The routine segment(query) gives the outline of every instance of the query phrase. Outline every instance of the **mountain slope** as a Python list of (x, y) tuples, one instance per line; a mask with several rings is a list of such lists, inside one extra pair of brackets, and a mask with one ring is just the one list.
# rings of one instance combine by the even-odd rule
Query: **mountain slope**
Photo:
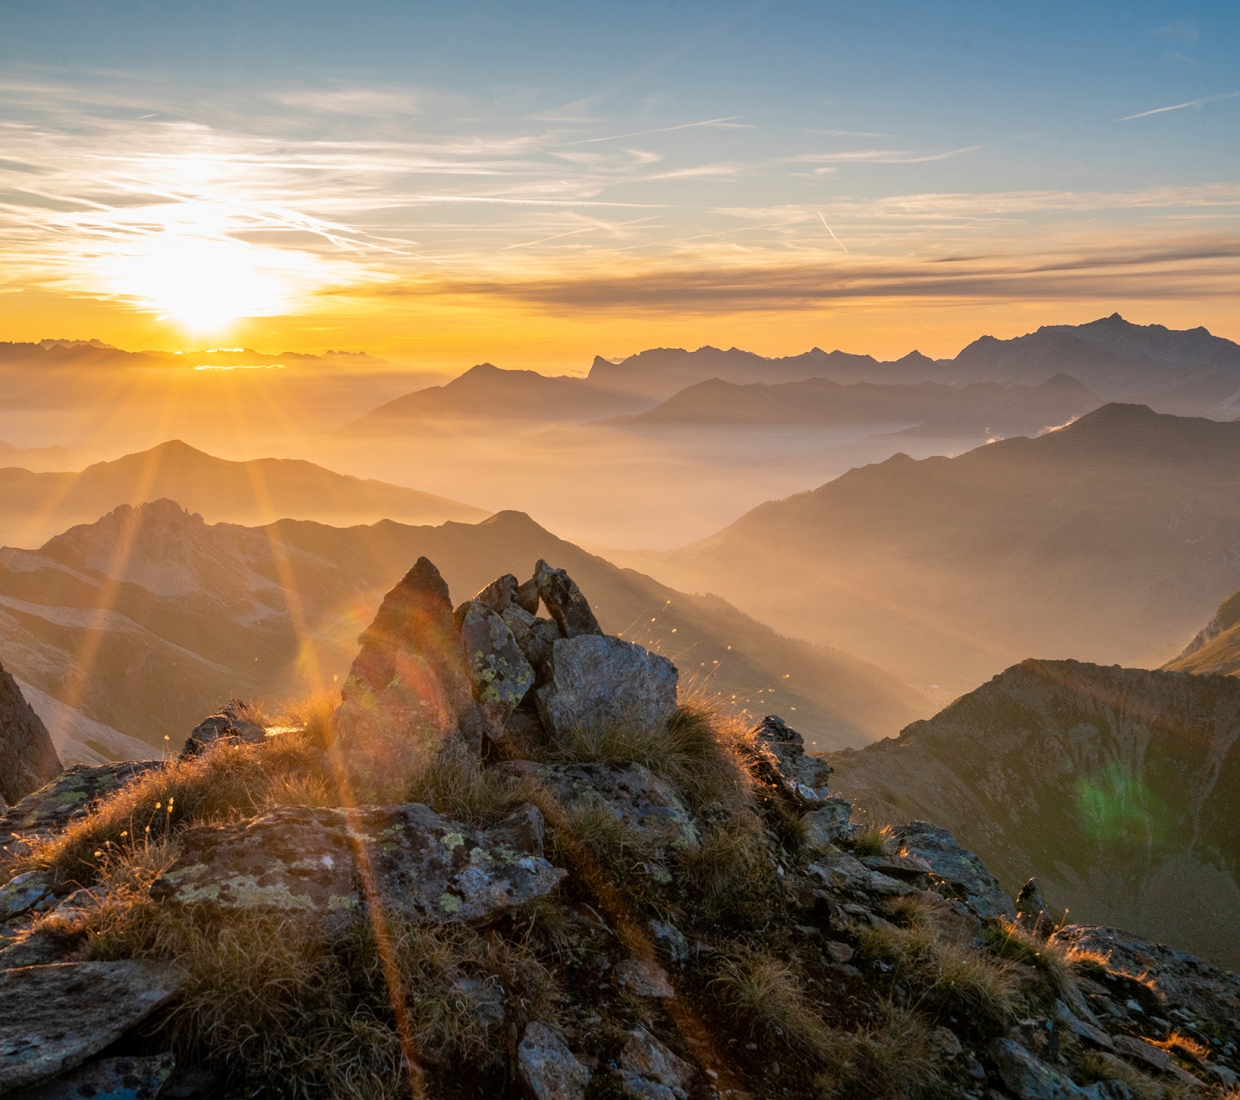
[(347, 434), (367, 434), (397, 431), (416, 425), (442, 425), (462, 421), (491, 420), (586, 421), (642, 408), (650, 402), (607, 389), (582, 378), (544, 376), (532, 370), (502, 370), (488, 363), (477, 365), (449, 383), (406, 394), (370, 412), (344, 429)]
[(356, 636), (370, 619), (381, 598), (421, 554), (438, 564), (459, 602), (506, 570), (529, 576), (538, 557), (566, 568), (593, 597), (603, 626), (675, 658), (687, 684), (724, 694), (757, 714), (777, 705), (795, 715), (818, 750), (863, 743), (896, 730), (923, 710), (917, 696), (878, 670), (843, 654), (781, 637), (717, 598), (685, 596), (559, 540), (521, 513), (502, 513), (481, 523), (415, 527), (388, 521), (345, 529), (292, 519), (259, 528), (207, 523), (167, 499), (136, 508), (123, 506), (93, 524), (73, 528), (36, 551), (0, 550), (0, 658), (17, 676), (93, 721), (160, 747), (166, 735), (176, 744), (198, 720), (232, 695), (276, 699), (342, 681), (356, 649)]
[(1240, 819), (1234, 810), (1240, 799), (1240, 682), (1234, 678), (1090, 665), (1072, 661), (1028, 661), (1009, 669), (931, 718), (862, 750), (832, 756), (834, 788), (866, 810), (874, 821), (925, 818), (952, 829), (1013, 891), (1030, 876), (1038, 875), (1049, 905), (1070, 910), (1074, 921), (1126, 927), (1151, 939), (1175, 943), (1233, 969), (1240, 967)]
[(1189, 672), (1200, 674), (1235, 675), (1240, 672), (1240, 592), (1236, 592), (1223, 601), (1215, 615), (1206, 626), (1198, 632), (1178, 656), (1163, 666), (1166, 670)]
[(1225, 595), (1240, 587), (1240, 425), (1156, 414), (1141, 406), (1111, 404), (1037, 439), (1011, 438), (950, 458), (911, 459), (903, 455), (853, 471), (817, 489), (760, 506), (711, 538), (667, 555), (645, 557), (645, 567), (676, 587), (716, 591), (777, 629), (843, 648), (920, 685), (936, 684), (955, 695), (1032, 652), (1155, 667), (1175, 651)]
[(308, 461), (269, 458), (238, 462), (220, 459), (175, 440), (148, 450), (90, 466), (80, 472), (38, 473), (15, 467), (0, 469), (0, 541), (20, 545), (36, 543), (72, 524), (89, 522), (117, 506), (173, 497), (209, 519), (254, 524), (289, 516), (344, 523), (369, 522), (386, 517), (409, 522), (441, 522), (446, 519), (477, 520), (488, 514), (484, 510), (408, 488), (336, 473)]

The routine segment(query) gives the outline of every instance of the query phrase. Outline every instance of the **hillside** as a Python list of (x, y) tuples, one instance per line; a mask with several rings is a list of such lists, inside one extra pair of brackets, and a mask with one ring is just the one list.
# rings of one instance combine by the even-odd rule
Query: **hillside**
[(717, 592), (775, 628), (853, 652), (913, 683), (956, 695), (1031, 653), (1151, 667), (1165, 662), (1240, 582), (1240, 566), (1232, 552), (1240, 533), (1240, 425), (1157, 414), (1142, 406), (1110, 404), (1041, 437), (1006, 439), (953, 458), (912, 459), (902, 455), (851, 472), (814, 490), (759, 506), (711, 538), (666, 555), (633, 556), (669, 585)]
[(1180, 654), (1163, 666), (1166, 670), (1189, 672), (1206, 675), (1236, 675), (1240, 670), (1240, 591), (1225, 599), (1210, 622), (1198, 632)]
[(175, 740), (230, 696), (277, 699), (342, 680), (360, 630), (384, 593), (421, 554), (441, 561), (454, 598), (464, 600), (501, 572), (528, 573), (540, 557), (569, 568), (591, 587), (600, 619), (609, 630), (649, 645), (676, 660), (688, 685), (721, 694), (756, 713), (777, 704), (801, 722), (814, 749), (865, 743), (896, 730), (925, 710), (918, 696), (878, 670), (840, 653), (781, 637), (718, 598), (686, 596), (631, 570), (622, 570), (557, 538), (520, 513), (504, 512), (481, 523), (413, 527), (389, 521), (343, 529), (292, 519), (257, 528), (207, 523), (166, 500), (133, 509), (125, 505), (92, 524), (72, 528), (37, 551), (0, 550), (0, 661), (21, 679), (96, 721), (160, 747), (165, 735)]
[(32, 545), (74, 524), (89, 522), (121, 504), (138, 504), (163, 498), (175, 499), (212, 520), (259, 525), (288, 516), (340, 523), (372, 522), (382, 518), (418, 523), (482, 519), (487, 514), (484, 510), (409, 488), (336, 473), (305, 460), (265, 458), (239, 462), (216, 458), (175, 439), (146, 451), (90, 466), (79, 472), (34, 473), (19, 467), (0, 468), (0, 540), (11, 545)]
[(985, 861), (1010, 891), (1035, 874), (1051, 907), (1070, 909), (1073, 921), (1124, 927), (1155, 941), (1172, 942), (1233, 969), (1240, 967), (1240, 830), (1235, 810), (1240, 794), (1240, 683), (1235, 678), (1099, 666), (1069, 661), (1026, 661), (1009, 669), (929, 719), (862, 750), (830, 756), (836, 789), (877, 821), (931, 820), (952, 830)]

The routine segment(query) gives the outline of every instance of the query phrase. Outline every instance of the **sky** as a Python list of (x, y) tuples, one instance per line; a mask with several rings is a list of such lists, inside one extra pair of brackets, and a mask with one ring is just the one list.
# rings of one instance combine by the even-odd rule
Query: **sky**
[(1047, 323), (1079, 323), (1117, 310), (1135, 321), (1240, 333), (1240, 5), (1137, 3), (564, 3), (80, 2), (2, 3), (0, 50), (0, 339), (96, 338), (128, 348), (254, 347), (266, 351), (366, 350), (397, 363), (441, 371), (484, 361), (557, 373), (654, 346), (740, 346), (773, 356), (818, 346), (895, 357), (914, 349), (947, 356), (983, 332), (1012, 337)]

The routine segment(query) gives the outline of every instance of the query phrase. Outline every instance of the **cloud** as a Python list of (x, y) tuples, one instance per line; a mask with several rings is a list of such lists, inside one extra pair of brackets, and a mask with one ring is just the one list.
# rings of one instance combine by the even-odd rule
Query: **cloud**
[(801, 154), (787, 159), (791, 162), (806, 163), (827, 163), (831, 162), (856, 163), (913, 164), (944, 160), (978, 151), (984, 148), (982, 144), (967, 147), (932, 153), (924, 153), (899, 150), (883, 150), (875, 149), (846, 151), (833, 153)]
[(1121, 122), (1142, 118), (1192, 107), (1199, 107), (1209, 103), (1240, 97), (1240, 90), (1231, 92), (1207, 96), (1173, 105), (1152, 109), (1115, 120)]
[(1196, 44), (1200, 37), (1197, 21), (1192, 19), (1180, 19), (1168, 23), (1155, 29), (1152, 33), (1160, 37), (1190, 44)]

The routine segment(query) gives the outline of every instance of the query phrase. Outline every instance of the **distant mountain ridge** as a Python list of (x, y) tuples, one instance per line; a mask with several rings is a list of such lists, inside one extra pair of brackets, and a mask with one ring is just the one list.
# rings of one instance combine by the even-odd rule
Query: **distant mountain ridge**
[(894, 731), (925, 710), (917, 695), (862, 660), (777, 635), (716, 597), (686, 596), (631, 570), (622, 570), (554, 536), (520, 512), (500, 513), (481, 523), (411, 526), (389, 521), (343, 528), (287, 519), (264, 527), (206, 523), (168, 499), (136, 506), (123, 505), (94, 523), (73, 527), (35, 551), (0, 549), (0, 661), (22, 680), (93, 722), (161, 748), (165, 734), (176, 744), (199, 719), (233, 696), (274, 700), (342, 682), (356, 649), (356, 638), (387, 591), (422, 554), (439, 563), (457, 601), (472, 595), (500, 573), (529, 573), (540, 557), (567, 567), (593, 595), (604, 627), (675, 658), (686, 686), (723, 694), (754, 713), (776, 705), (795, 713), (812, 745), (820, 750), (865, 742)]
[(81, 471), (35, 473), (19, 467), (0, 468), (0, 541), (29, 545), (71, 525), (91, 521), (120, 504), (138, 504), (167, 497), (185, 501), (186, 506), (214, 520), (259, 524), (287, 517), (347, 523), (370, 522), (385, 518), (417, 523), (485, 519), (487, 511), (410, 488), (339, 474), (304, 460), (260, 459), (238, 462), (213, 457), (176, 439), (149, 450), (92, 465)]
[(710, 538), (664, 555), (633, 556), (644, 567), (677, 587), (715, 591), (779, 629), (843, 648), (926, 688), (935, 683), (957, 694), (1031, 652), (1135, 665), (1161, 665), (1240, 581), (1240, 424), (1156, 414), (1144, 406), (1109, 404), (1037, 439), (1011, 438), (950, 458), (909, 459), (905, 454), (851, 472), (811, 491), (761, 505)]
[(1028, 660), (1009, 669), (929, 719), (912, 724), (899, 735), (856, 751), (831, 756), (834, 788), (868, 812), (872, 822), (930, 819), (953, 830), (998, 876), (1010, 892), (1036, 874), (1050, 906), (1070, 909), (1072, 921), (1127, 927), (1153, 940), (1176, 942), (1232, 970), (1240, 967), (1240, 854), (1240, 682), (1236, 678), (1100, 666), (1071, 661)]
[(347, 428), (352, 432), (399, 431), (401, 424), (425, 422), (438, 417), (579, 421), (646, 411), (706, 382), (775, 387), (819, 378), (844, 386), (859, 384), (912, 387), (933, 384), (955, 387), (986, 384), (1035, 390), (1062, 375), (1072, 378), (1099, 401), (1145, 402), (1160, 411), (1234, 419), (1240, 412), (1240, 345), (1202, 329), (1172, 330), (1160, 325), (1135, 325), (1116, 314), (1081, 325), (1044, 326), (1032, 333), (1006, 340), (983, 335), (953, 358), (936, 360), (914, 351), (894, 361), (818, 348), (788, 357), (766, 357), (734, 347), (725, 350), (706, 345), (693, 351), (677, 348), (651, 348), (615, 362), (596, 355), (586, 378), (546, 376), (533, 371), (508, 371), (483, 362), (446, 385), (408, 393), (370, 412)]

